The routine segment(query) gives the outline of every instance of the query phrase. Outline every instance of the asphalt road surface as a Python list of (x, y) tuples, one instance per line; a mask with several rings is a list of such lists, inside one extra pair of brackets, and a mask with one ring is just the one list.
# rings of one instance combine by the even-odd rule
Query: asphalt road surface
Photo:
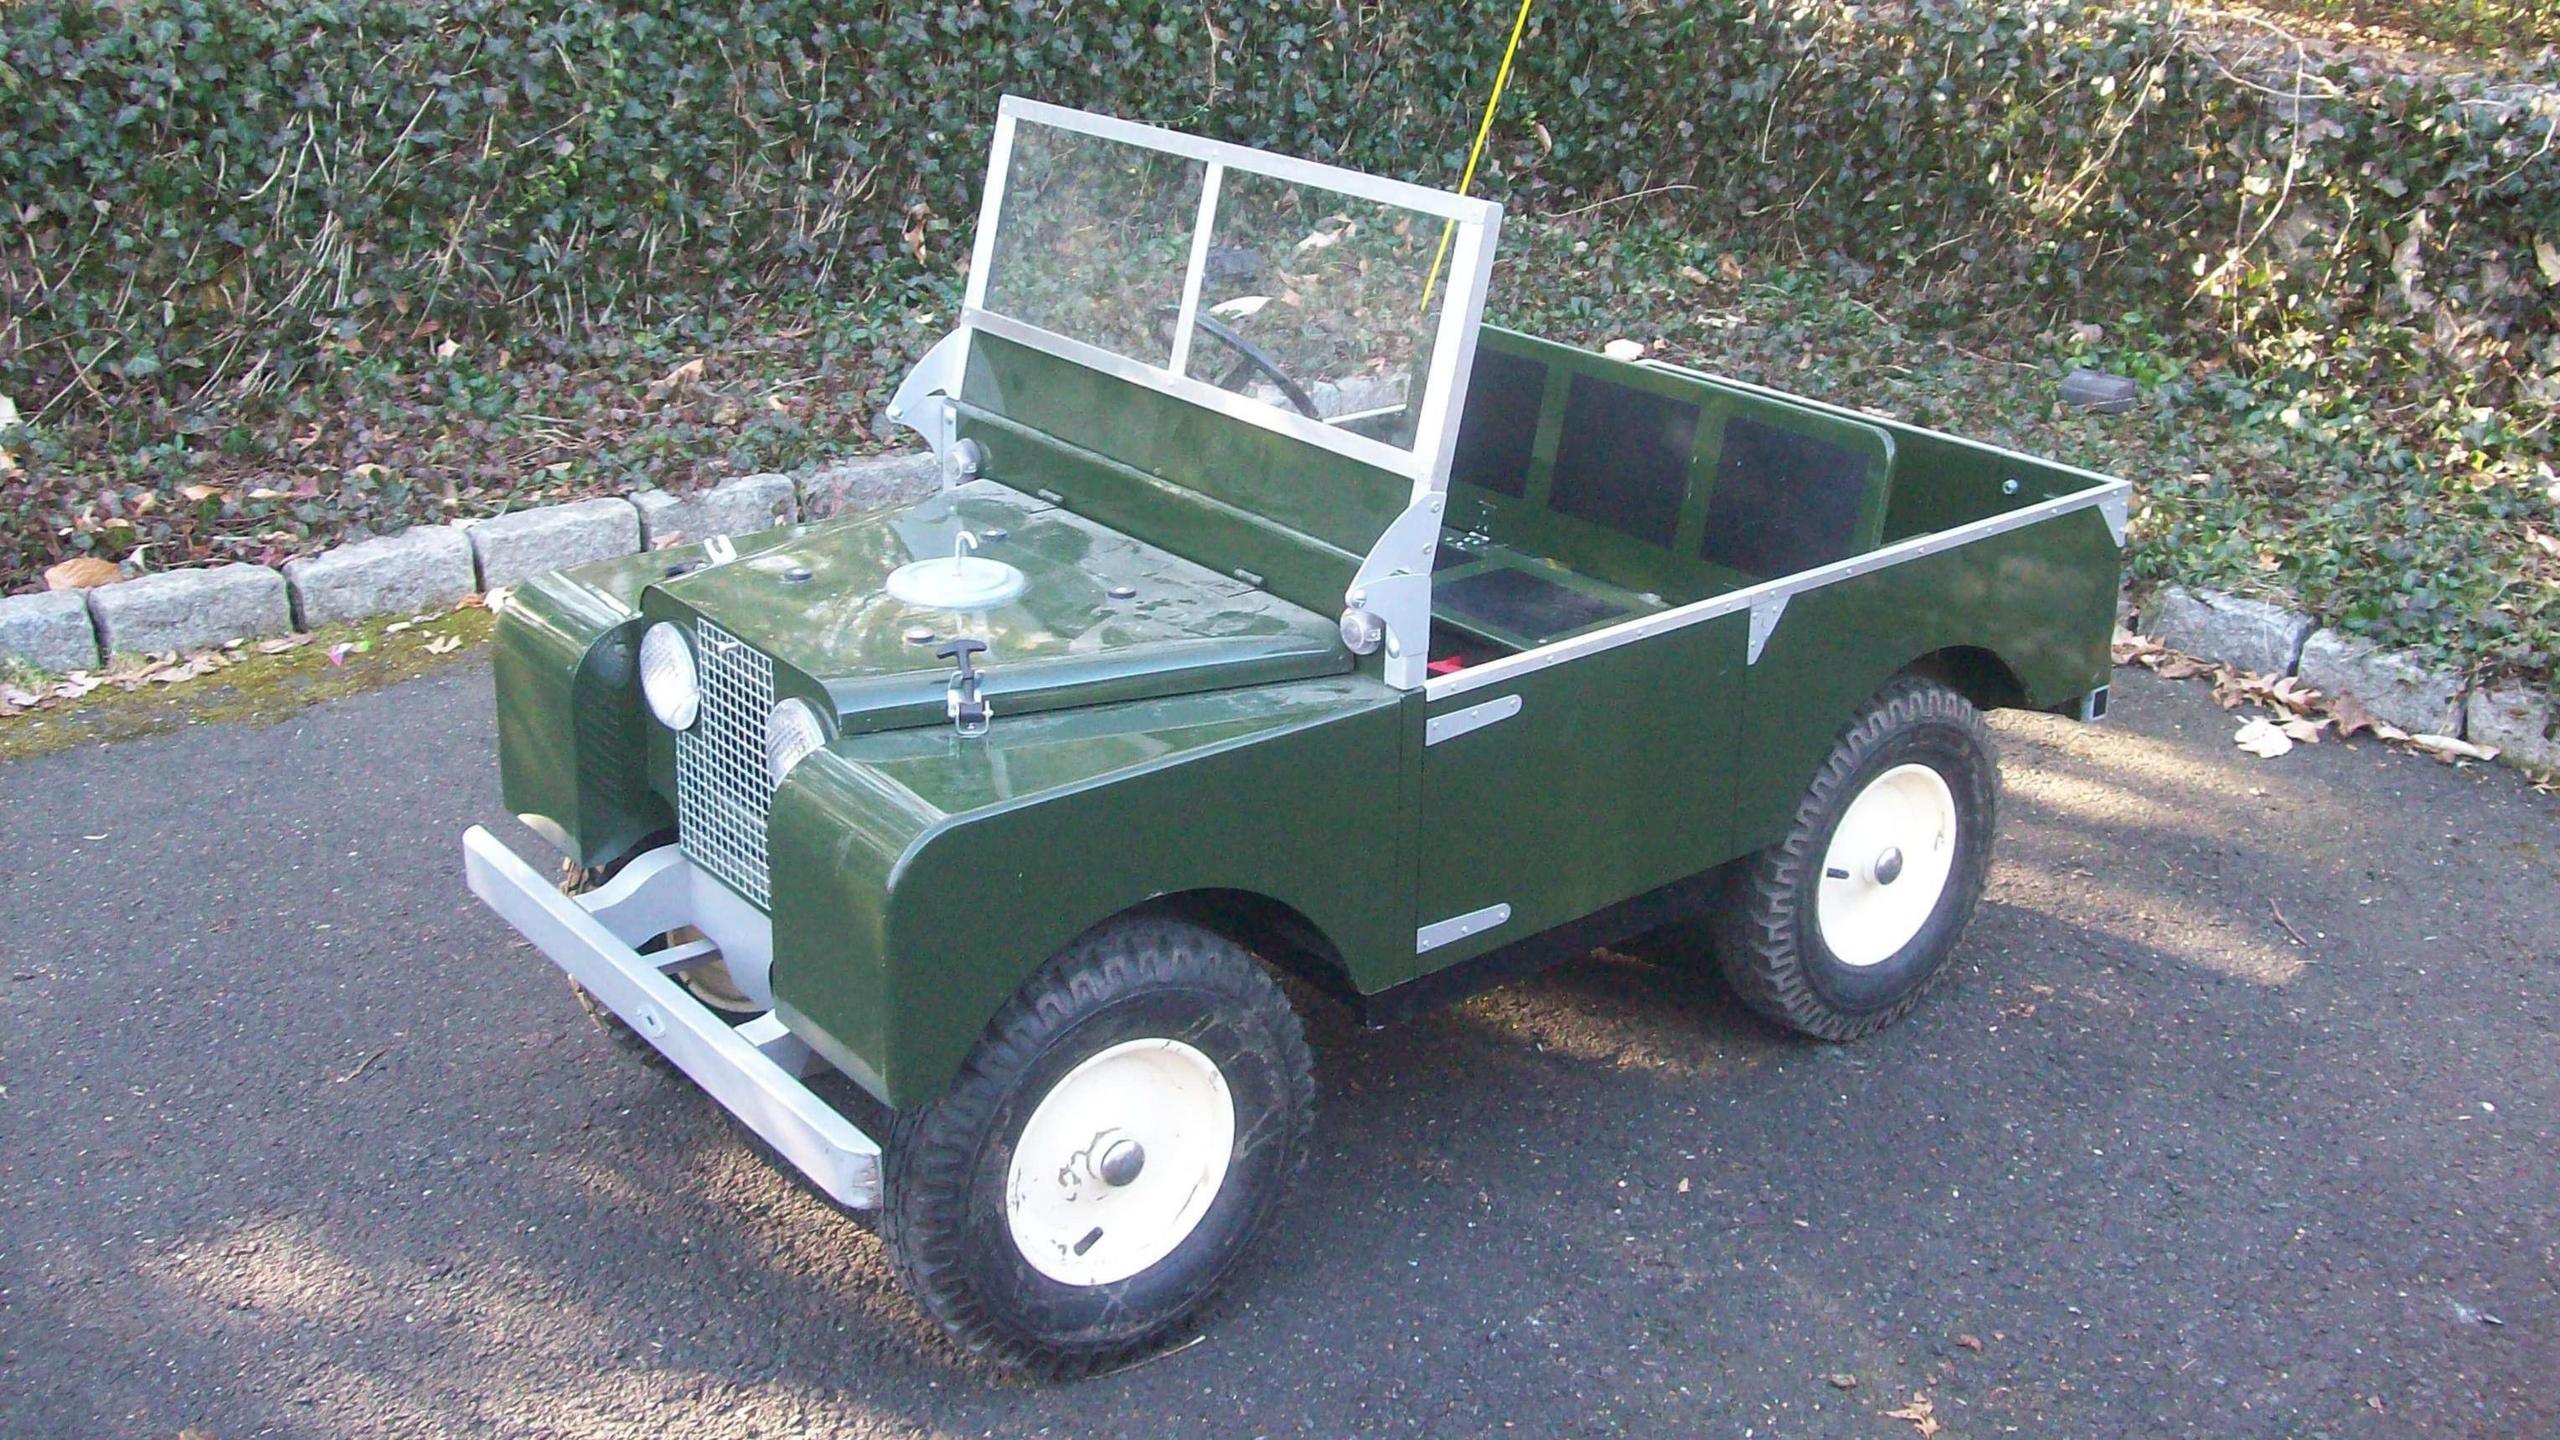
[(459, 876), (459, 830), (500, 820), (482, 665), (254, 727), (208, 727), (0, 767), (0, 1434), (18, 1440), (201, 1436), (1545, 1435), (1926, 1436), (2256, 1436), (2560, 1436), (2560, 804), (2503, 770), (2455, 770), (2365, 744), (2250, 760), (2200, 689), (2129, 675), (2107, 726), (2003, 718), (2009, 784), (1997, 870), (1952, 984), (1904, 1026), (1848, 1049), (1802, 1043), (1750, 1018), (1704, 975), (1602, 955), (1392, 1031), (1318, 1013), (1319, 1136), (1295, 1203), (1198, 1343), (1120, 1374), (1060, 1389), (1009, 1381), (960, 1360), (890, 1281), (875, 1234), (767, 1167), (707, 1099), (596, 1035), (548, 966), (469, 900)]

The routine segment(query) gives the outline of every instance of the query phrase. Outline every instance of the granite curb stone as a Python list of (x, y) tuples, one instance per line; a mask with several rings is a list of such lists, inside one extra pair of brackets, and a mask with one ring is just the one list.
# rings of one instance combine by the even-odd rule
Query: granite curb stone
[(775, 472), (733, 478), (708, 488), (682, 494), (658, 490), (641, 491), (630, 498), (640, 515), (644, 549), (682, 541), (699, 541), (714, 535), (746, 535), (798, 520), (799, 496), (790, 477)]
[(930, 452), (916, 451), (867, 456), (826, 464), (808, 473), (800, 482), (802, 513), (811, 519), (884, 508), (921, 499), (940, 487), (940, 464)]
[(2170, 586), (2155, 594), (2141, 612), (2146, 632), (2174, 650), (2265, 674), (2280, 676), (2293, 674), (2315, 621), (2272, 604), (2213, 591)]
[(2307, 638), (2301, 651), (2297, 674), (2309, 686), (2329, 696), (2352, 695), (2376, 717), (2411, 733), (2455, 735), (2463, 723), (2462, 687), (2456, 675), (2428, 669), (2410, 652), (2389, 649), (2322, 627)]
[(394, 535), (343, 544), (316, 555), (289, 559), (283, 567), (298, 624), (304, 629), (379, 615), (442, 608), (475, 591), (477, 584), (471, 540), (461, 529), (448, 526), (417, 526)]
[(83, 591), (66, 590), (0, 597), (0, 659), (14, 659), (42, 671), (56, 673), (97, 668), (101, 659), (96, 630)]
[(181, 652), (217, 647), (231, 640), (288, 634), (293, 629), (286, 583), (281, 573), (256, 564), (236, 563), (207, 568), (157, 572), (85, 591), (100, 649), (105, 655)]
[(635, 553), (641, 548), (640, 514), (628, 499), (601, 498), (518, 511), (476, 523), (467, 531), (478, 570), (479, 583), (484, 590), (511, 584), (554, 569)]
[(2560, 772), (2560, 698), (2520, 683), (2512, 682), (2473, 693), (2468, 697), (2466, 738), (2474, 743), (2497, 748), (2505, 760)]

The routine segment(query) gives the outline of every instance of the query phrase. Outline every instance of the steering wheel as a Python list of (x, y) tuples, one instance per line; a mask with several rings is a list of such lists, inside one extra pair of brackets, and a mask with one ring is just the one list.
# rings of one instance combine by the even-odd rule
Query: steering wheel
[[(1195, 328), (1234, 351), (1240, 359), (1216, 383), (1229, 388), (1248, 368), (1269, 379), (1301, 414), (1321, 422), (1324, 417), (1307, 391), (1285, 372), (1270, 354), (1224, 323), (1205, 313), (1196, 313), (1193, 322)], [(1158, 339), (1171, 346), (1170, 325), (1179, 319), (1180, 306), (1164, 306), (1158, 308)]]

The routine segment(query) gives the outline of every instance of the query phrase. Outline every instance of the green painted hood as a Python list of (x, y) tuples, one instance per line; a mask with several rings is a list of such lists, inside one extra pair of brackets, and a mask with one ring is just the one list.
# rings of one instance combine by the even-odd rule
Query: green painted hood
[[(986, 642), (983, 689), (1000, 724), (1005, 715), (1342, 673), (1353, 666), (1333, 621), (1023, 493), (981, 480), (897, 511), (777, 530), (739, 542), (739, 558), (657, 580), (641, 599), (651, 619), (700, 617), (761, 651), (785, 668), (776, 688), (831, 702), (846, 733), (941, 722), (952, 662), (934, 654), (940, 644), (963, 634)], [(980, 612), (914, 606), (886, 593), (889, 574), (914, 560), (949, 558), (962, 529), (979, 536), (978, 556), (1016, 566), (1026, 582), (1015, 598)], [(669, 554), (672, 565), (700, 555), (690, 547)]]

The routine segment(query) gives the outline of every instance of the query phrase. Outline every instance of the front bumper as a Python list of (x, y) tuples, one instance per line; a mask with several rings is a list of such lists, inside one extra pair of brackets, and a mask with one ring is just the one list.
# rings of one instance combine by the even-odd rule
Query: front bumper
[(664, 970), (703, 956), (709, 941), (642, 956), (635, 947), (685, 922), (670, 922), (668, 897), (686, 892), (694, 882), (690, 863), (671, 845), (634, 857), (609, 884), (583, 895), (566, 896), (482, 827), (472, 826), (464, 836), (467, 878), (473, 893), (831, 1197), (850, 1207), (873, 1208), (881, 1202), (880, 1146), (800, 1080), (823, 1062), (771, 1012), (735, 1028), (668, 977)]

